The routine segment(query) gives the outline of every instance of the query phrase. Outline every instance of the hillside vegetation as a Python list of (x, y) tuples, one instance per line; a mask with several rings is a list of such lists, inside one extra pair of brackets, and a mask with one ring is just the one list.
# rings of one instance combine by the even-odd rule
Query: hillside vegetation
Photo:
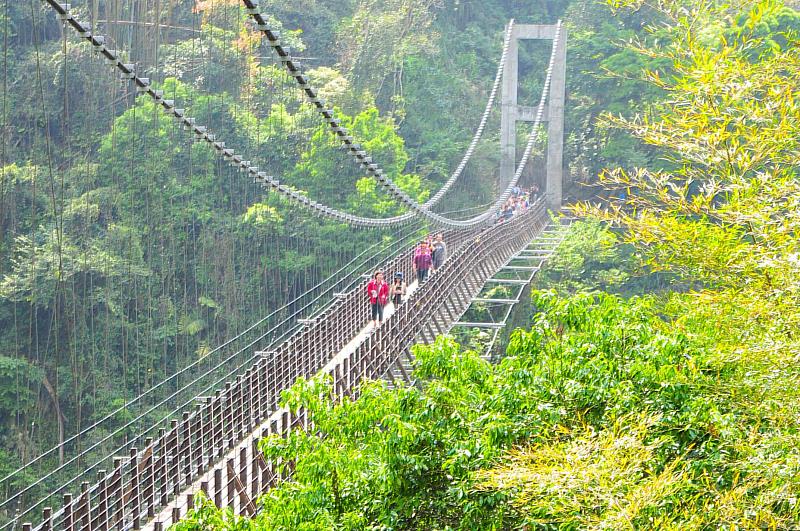
[[(217, 159), (205, 143), (198, 143), (117, 75), (73, 31), (65, 31), (50, 7), (36, 0), (9, 1), (0, 5), (0, 87), (0, 479), (45, 452), (38, 465), (0, 484), (0, 497), (6, 498), (107, 436), (94, 453), (105, 456), (131, 439), (138, 430), (172, 414), (197, 393), (228, 378), (228, 367), (244, 366), (251, 353), (278, 336), (266, 332), (293, 317), (298, 304), (287, 304), (374, 246), (388, 250), (401, 231), (359, 231), (305, 214)], [(259, 3), (304, 65), (311, 81), (395, 182), (420, 201), (430, 197), (456, 166), (480, 120), (500, 55), (504, 27), (512, 17), (519, 23), (552, 23), (560, 17), (570, 22), (570, 46), (566, 170), (574, 181), (589, 181), (604, 167), (623, 162), (652, 160), (654, 152), (595, 120), (604, 109), (631, 115), (656, 93), (637, 80), (591, 76), (606, 69), (624, 72), (631, 54), (618, 43), (642, 32), (643, 13), (612, 14), (605, 6), (583, 1), (453, 0), (305, 0), (297, 2), (263, 0)], [(240, 0), (74, 0), (71, 10), (181, 107), (242, 154), (251, 154), (263, 170), (314, 199), (361, 215), (382, 217), (402, 211), (334, 145), (322, 122), (252, 28)], [(460, 181), (440, 205), (442, 211), (481, 207), (497, 193), (499, 113), (495, 109), (483, 140)], [(537, 102), (549, 51), (546, 42), (521, 48), (520, 103)], [(28, 493), (30, 500), (82, 472), (78, 462)], [(543, 177), (538, 159), (522, 177), (526, 185)]]
[[(575, 225), (533, 290), (530, 322), (512, 334), (505, 355), (494, 365), (444, 336), (431, 347), (415, 347), (417, 386), (389, 390), (383, 382), (366, 382), (358, 399), (335, 402), (325, 379), (301, 380), (283, 396), (286, 406), (307, 409), (317, 431), (261, 441), (268, 458), (292, 465), (292, 476), (260, 499), (261, 511), (252, 519), (236, 517), (201, 498), (177, 530), (537, 529), (800, 529), (800, 336), (799, 184), (796, 171), (800, 149), (800, 13), (777, 0), (719, 1), (683, 0), (299, 0), (262, 0), (260, 4), (339, 116), (406, 192), (424, 201), (447, 179), (471, 139), (491, 87), (506, 22), (551, 23), (563, 18), (569, 31), (565, 168)], [(400, 231), (355, 229), (310, 216), (241, 177), (108, 70), (107, 65), (61, 26), (49, 7), (35, 0), (0, 5), (2, 99), (0, 114), (0, 478), (52, 448), (38, 464), (0, 484), (0, 500), (12, 495), (106, 435), (96, 455), (106, 455), (195, 396), (168, 398), (199, 376), (202, 386), (225, 379), (229, 369), (280, 334), (262, 332), (294, 314), (287, 304), (373, 246), (388, 250)], [(317, 201), (366, 216), (389, 216), (402, 211), (335, 146), (321, 121), (248, 24), (241, 2), (231, 0), (74, 0), (74, 9), (171, 97), (241, 152), (257, 153), (263, 169)], [(471, 164), (440, 209), (474, 208), (492, 200), (499, 188), (496, 114)], [(520, 102), (537, 101), (549, 50), (542, 42), (522, 47)], [(28, 491), (22, 505), (61, 485), (96, 456), (89, 455)], [(523, 185), (542, 181), (540, 162), (524, 171)], [(104, 418), (84, 439), (63, 443)], [(17, 509), (0, 510), (0, 525)], [(251, 329), (238, 344), (224, 343)], [(146, 392), (147, 401), (127, 403)]]
[(632, 164), (600, 174), (608, 202), (577, 204), (573, 210), (588, 220), (576, 223), (533, 294), (533, 322), (512, 335), (505, 357), (493, 366), (444, 337), (431, 347), (416, 346), (418, 387), (390, 390), (381, 382), (366, 383), (358, 400), (335, 403), (326, 380), (299, 381), (283, 398), (286, 406), (306, 408), (318, 432), (265, 439), (261, 444), (266, 457), (292, 463), (294, 475), (262, 498), (262, 512), (252, 519), (234, 517), (206, 502), (177, 529), (796, 529), (800, 527), (800, 414), (798, 360), (798, 186), (795, 172), (798, 149), (798, 47), (795, 12), (773, 1), (734, 6), (680, 2), (614, 2), (614, 9), (637, 9), (653, 22), (652, 30), (628, 45), (639, 61), (638, 76), (660, 93), (640, 115), (603, 114), (597, 126), (613, 128), (659, 153), (658, 162), (638, 167)]

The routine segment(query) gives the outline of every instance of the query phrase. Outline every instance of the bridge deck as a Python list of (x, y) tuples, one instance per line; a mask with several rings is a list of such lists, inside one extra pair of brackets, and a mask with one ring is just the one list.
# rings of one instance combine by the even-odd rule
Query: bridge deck
[[(213, 485), (216, 481), (214, 468), (209, 470), (196, 479), (192, 484), (182, 490), (170, 503), (166, 505), (147, 523), (141, 528), (146, 531), (157, 531), (158, 523), (170, 521), (174, 510), (179, 509), (181, 514), (185, 514), (188, 503), (187, 497), (203, 489), (203, 485)], [(285, 408), (280, 408), (272, 414), (243, 440), (232, 447), (219, 459), (223, 462), (239, 459), (243, 452), (248, 453), (254, 448), (258, 441), (276, 425), (280, 425), (288, 412)], [(373, 332), (373, 325), (369, 323), (317, 373), (320, 374), (332, 373), (334, 368), (355, 352), (370, 336)], [(384, 311), (384, 326), (389, 326), (392, 316), (397, 312), (393, 303), (388, 303)], [(229, 468), (223, 467), (220, 479), (224, 485), (234, 485), (235, 479), (229, 476)], [(410, 297), (418, 289), (418, 282), (414, 281), (408, 285), (406, 298)], [(247, 477), (253, 477), (252, 474), (260, 472), (251, 465), (248, 470)], [(254, 459), (249, 459), (249, 463), (254, 463)]]
[[(358, 383), (364, 379), (394, 378), (395, 368), (406, 382), (410, 376), (398, 363), (416, 341), (429, 342), (459, 320), (487, 281), (535, 238), (548, 223), (544, 206), (540, 203), (536, 208), (505, 223), (474, 231), (455, 232), (449, 235), (452, 253), (439, 272), (421, 286), (411, 283), (406, 302), (397, 309), (389, 305), (384, 325), (374, 331), (364, 326), (369, 316), (363, 284), (337, 297), (328, 309), (302, 326), (274, 350), (260, 353), (251, 369), (204, 400), (153, 441), (148, 441), (144, 450), (116, 463), (108, 478), (75, 500), (66, 500), (56, 527), (75, 530), (88, 520), (108, 528), (161, 530), (186, 514), (195, 492), (202, 490), (218, 507), (230, 507), (238, 514), (251, 514), (256, 510), (255, 499), (280, 480), (277, 467), (265, 461), (256, 444), (267, 433), (285, 434), (295, 427), (308, 426), (305, 412), (288, 412), (277, 407), (279, 394), (301, 376), (309, 377), (322, 371), (332, 376), (335, 396), (342, 397), (357, 393)], [(404, 271), (409, 278), (412, 248), (383, 264), (384, 271)], [(522, 271), (506, 271), (517, 276)]]

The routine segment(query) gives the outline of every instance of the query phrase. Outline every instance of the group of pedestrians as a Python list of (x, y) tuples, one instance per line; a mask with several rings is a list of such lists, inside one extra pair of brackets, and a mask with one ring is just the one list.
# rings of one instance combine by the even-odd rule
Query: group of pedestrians
[(412, 260), (412, 268), (419, 283), (425, 282), (430, 272), (434, 273), (441, 267), (445, 260), (447, 251), (446, 245), (443, 240), (443, 234), (439, 233), (435, 237), (428, 235), (425, 240), (421, 241), (415, 250)]
[[(383, 271), (376, 270), (366, 288), (371, 310), (371, 323), (375, 329), (384, 321), (384, 309), (390, 299), (396, 309), (402, 302), (407, 293), (407, 286), (402, 272), (396, 272), (391, 283), (385, 281)], [(430, 273), (435, 273), (443, 264), (447, 256), (447, 250), (443, 234), (439, 233), (435, 236), (429, 235), (419, 243), (414, 252), (412, 259), (412, 269), (419, 284), (423, 282), (428, 278)]]
[(530, 205), (532, 201), (538, 194), (538, 186), (534, 185), (530, 190), (524, 190), (518, 187), (514, 187), (511, 195), (501, 209), (497, 212), (496, 217), (497, 223), (502, 223), (511, 219), (515, 215), (526, 211)]

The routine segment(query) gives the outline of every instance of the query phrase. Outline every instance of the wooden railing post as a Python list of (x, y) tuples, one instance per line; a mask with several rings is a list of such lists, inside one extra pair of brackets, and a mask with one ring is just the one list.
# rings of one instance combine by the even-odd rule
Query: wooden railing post
[(76, 523), (74, 519), (73, 510), (73, 499), (72, 494), (66, 493), (63, 497), (64, 526), (64, 531), (77, 531), (77, 527)]
[(209, 429), (209, 417), (212, 413), (212, 399), (208, 396), (202, 404), (197, 404), (195, 412), (195, 425), (197, 429), (195, 436), (193, 437), (194, 443), (193, 447), (195, 456), (193, 457), (198, 475), (202, 475), (206, 469), (206, 462), (205, 457), (209, 449), (210, 444)]
[(234, 458), (228, 458), (226, 461), (227, 483), (226, 488), (227, 501), (226, 506), (233, 508), (235, 511), (235, 486), (234, 481), (238, 478), (235, 474), (235, 462)]
[(81, 496), (79, 506), (79, 512), (76, 516), (76, 521), (80, 522), (81, 529), (89, 529), (90, 527), (91, 516), (89, 490), (89, 483), (85, 481), (81, 483)]
[(176, 464), (176, 476), (182, 473), (186, 477), (187, 485), (191, 484), (192, 476), (191, 434), (190, 433), (190, 412), (183, 411), (181, 417), (181, 422), (179, 427), (178, 440), (176, 445), (176, 449), (178, 458)]
[(142, 477), (142, 495), (144, 507), (142, 512), (146, 511), (147, 517), (151, 518), (155, 515), (154, 510), (154, 496), (155, 468), (154, 464), (155, 456), (155, 449), (152, 437), (145, 438), (145, 450), (143, 454), (143, 461), (140, 466), (140, 477)]
[(168, 451), (171, 436), (171, 432), (167, 432), (166, 428), (160, 428), (158, 437), (157, 472), (156, 478), (159, 490), (159, 505), (162, 506), (166, 505), (168, 500), (168, 481), (169, 475), (168, 468), (169, 464)]
[(111, 477), (110, 486), (110, 499), (109, 504), (113, 503), (111, 510), (112, 513), (109, 524), (109, 528), (115, 527), (122, 529), (124, 519), (125, 503), (123, 489), (124, 480), (123, 475), (123, 459), (120, 457), (114, 457), (113, 462), (114, 470)]
[(218, 467), (214, 469), (213, 478), (214, 476), (214, 502), (218, 509), (223, 507), (222, 498), (222, 470)]
[(109, 528), (108, 524), (109, 520), (108, 501), (109, 503), (108, 480), (106, 470), (99, 470), (98, 473), (96, 513), (92, 526), (92, 530), (105, 531)]
[(53, 531), (52, 512), (52, 507), (45, 507), (43, 510), (43, 518), (42, 531)]
[(140, 515), (141, 511), (140, 498), (140, 484), (141, 480), (139, 467), (138, 452), (137, 448), (130, 448), (130, 461), (131, 465), (129, 495), (130, 506), (132, 513), (133, 525), (133, 529), (137, 530), (140, 529)]

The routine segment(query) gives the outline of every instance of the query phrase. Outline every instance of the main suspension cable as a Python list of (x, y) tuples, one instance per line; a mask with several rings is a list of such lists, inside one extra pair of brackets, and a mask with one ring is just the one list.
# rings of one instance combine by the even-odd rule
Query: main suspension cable
[[(153, 89), (149, 78), (141, 78), (135, 74), (135, 65), (123, 63), (115, 51), (105, 47), (105, 37), (94, 35), (70, 13), (70, 4), (61, 4), (52, 0), (44, 0), (84, 38), (121, 71), (124, 77), (133, 81), (139, 93), (145, 93), (186, 126), (190, 128), (199, 139), (208, 142), (220, 155), (252, 176), (254, 181), (272, 189), (318, 214), (356, 226), (381, 227), (405, 223), (421, 214), (438, 225), (456, 228), (466, 228), (486, 223), (499, 210), (510, 195), (517, 180), (512, 182), (489, 210), (475, 217), (465, 220), (453, 220), (432, 212), (412, 199), (386, 176), (380, 170), (366, 155), (355, 142), (330, 111), (322, 109), (323, 115), (350, 150), (384, 186), (405, 203), (414, 209), (402, 215), (389, 218), (368, 218), (341, 211), (309, 199), (305, 195), (281, 184), (249, 161), (244, 159), (209, 132), (207, 127), (197, 125), (195, 119), (185, 116), (184, 110), (176, 107), (174, 100), (165, 100), (163, 92)], [(289, 53), (280, 43), (278, 36), (266, 23), (253, 1), (244, 0), (252, 16), (258, 23), (258, 29), (266, 34), (276, 52), (317, 108), (324, 107), (324, 102), (308, 84), (308, 80), (291, 60)], [(535, 143), (547, 92), (559, 36), (560, 22), (559, 22), (545, 85), (530, 139)]]

